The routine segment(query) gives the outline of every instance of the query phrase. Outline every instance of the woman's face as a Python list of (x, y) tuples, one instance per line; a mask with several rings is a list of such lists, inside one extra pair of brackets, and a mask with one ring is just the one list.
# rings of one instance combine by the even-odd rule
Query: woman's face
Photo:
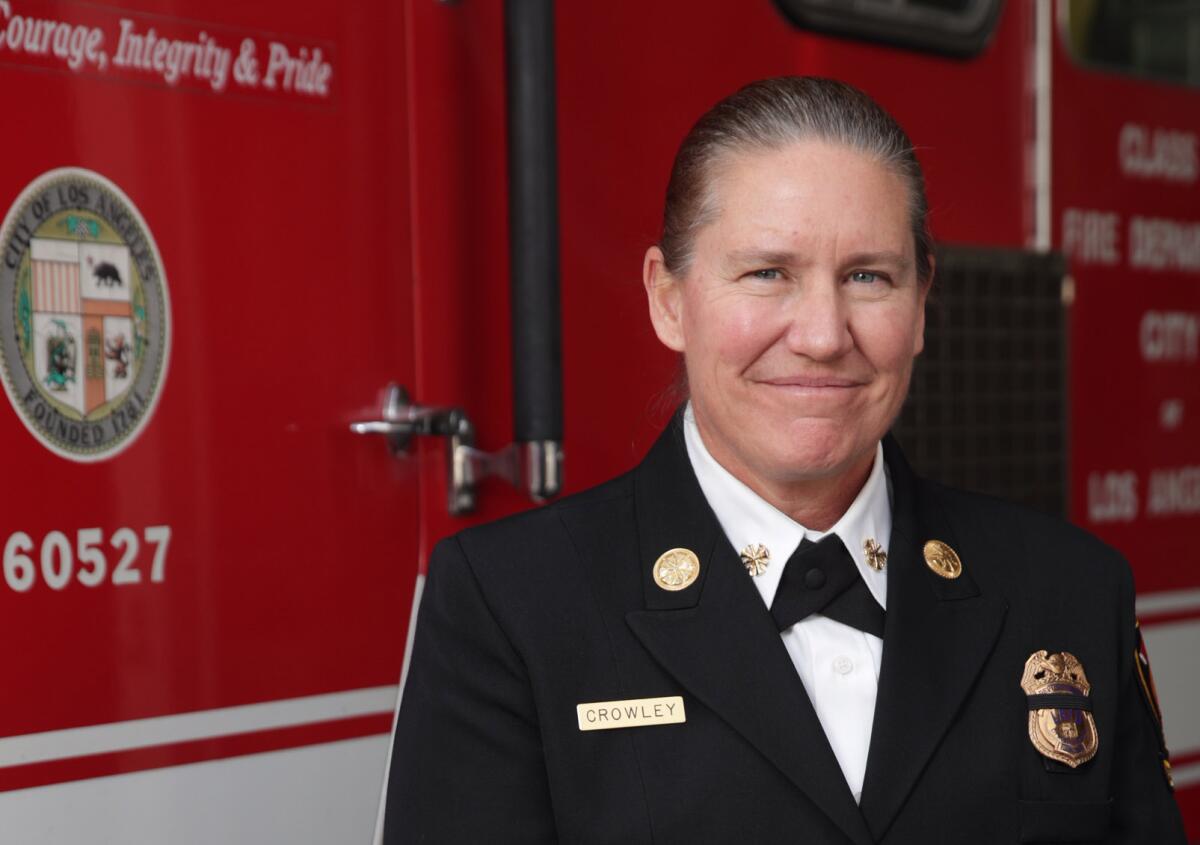
[(645, 276), (656, 332), (667, 346), (684, 354), (694, 412), (709, 451), (736, 476), (776, 484), (812, 481), (866, 470), (877, 443), (894, 420), (906, 395), (913, 359), (922, 350), (926, 286), (918, 282), (905, 185), (900, 176), (871, 158), (842, 145), (811, 140), (774, 151), (732, 155), (719, 165), (714, 180), (716, 217), (696, 234), (693, 260), (681, 280), (666, 273), (657, 247), (647, 253)]

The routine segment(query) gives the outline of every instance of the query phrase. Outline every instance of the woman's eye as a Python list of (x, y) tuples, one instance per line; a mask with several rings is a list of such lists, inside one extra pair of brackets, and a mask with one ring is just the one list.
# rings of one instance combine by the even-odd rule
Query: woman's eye
[(781, 270), (774, 268), (762, 269), (754, 271), (748, 274), (750, 277), (763, 280), (776, 280), (781, 278)]

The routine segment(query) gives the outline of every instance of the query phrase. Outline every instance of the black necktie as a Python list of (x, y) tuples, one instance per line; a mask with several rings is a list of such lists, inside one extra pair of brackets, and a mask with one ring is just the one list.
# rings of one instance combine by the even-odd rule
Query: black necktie
[(875, 600), (841, 539), (832, 533), (815, 543), (805, 538), (787, 562), (770, 611), (781, 631), (812, 614), (818, 612), (830, 618), (882, 638), (884, 633), (885, 611)]

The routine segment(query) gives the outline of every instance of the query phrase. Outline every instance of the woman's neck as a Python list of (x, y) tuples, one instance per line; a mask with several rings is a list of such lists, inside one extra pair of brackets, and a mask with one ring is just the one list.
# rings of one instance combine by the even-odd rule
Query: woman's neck
[(823, 532), (829, 530), (848, 510), (869, 478), (877, 450), (872, 449), (855, 461), (851, 467), (833, 475), (807, 478), (774, 477), (753, 471), (733, 450), (723, 448), (718, 439), (706, 436), (703, 427), (698, 425), (698, 430), (705, 447), (717, 463), (761, 498), (807, 529)]

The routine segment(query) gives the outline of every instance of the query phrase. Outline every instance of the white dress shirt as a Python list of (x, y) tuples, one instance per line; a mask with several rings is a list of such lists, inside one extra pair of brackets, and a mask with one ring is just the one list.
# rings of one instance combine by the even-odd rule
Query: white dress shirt
[[(820, 614), (814, 614), (783, 631), (781, 637), (806, 690), (855, 800), (860, 802), (868, 755), (883, 645), (883, 640)], [(752, 579), (768, 609), (771, 605), (788, 559), (805, 537), (814, 542), (828, 534), (805, 528), (761, 498), (714, 460), (702, 440), (689, 403), (683, 418), (687, 452), (701, 489), (730, 543), (738, 552), (751, 543), (761, 544), (771, 552), (766, 572)], [(842, 539), (874, 598), (886, 609), (887, 568), (877, 572), (867, 564), (864, 541), (874, 539), (885, 551), (890, 538), (892, 512), (881, 443), (878, 445), (870, 476), (849, 508), (829, 530)]]

